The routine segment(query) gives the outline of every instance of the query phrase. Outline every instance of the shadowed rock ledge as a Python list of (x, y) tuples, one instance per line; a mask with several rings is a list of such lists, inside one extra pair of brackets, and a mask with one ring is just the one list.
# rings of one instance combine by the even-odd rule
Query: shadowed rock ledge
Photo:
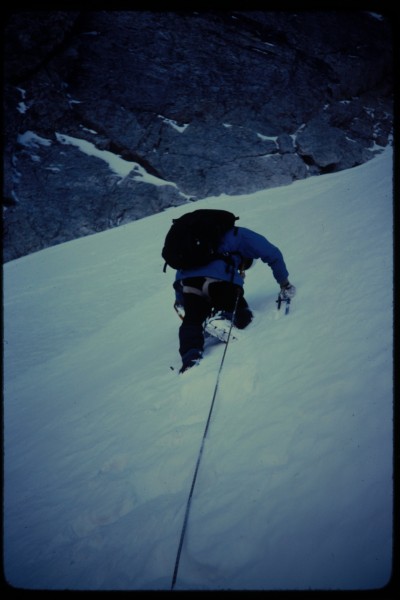
[[(325, 173), (343, 170), (366, 162), (390, 142), (393, 124), (392, 96), (393, 76), (392, 26), (390, 15), (356, 11), (306, 11), (302, 12), (232, 11), (22, 11), (8, 14), (4, 26), (5, 49), (4, 72), (4, 171), (3, 261), (8, 261), (71, 239), (108, 229), (180, 204), (223, 193), (244, 194)], [(114, 168), (109, 156), (119, 157), (125, 171)]]

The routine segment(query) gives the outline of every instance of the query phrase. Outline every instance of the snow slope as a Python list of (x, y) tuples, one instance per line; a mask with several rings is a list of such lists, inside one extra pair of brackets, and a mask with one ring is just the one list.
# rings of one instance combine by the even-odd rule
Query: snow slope
[[(310, 179), (246, 196), (208, 198), (195, 206), (230, 209), (240, 216), (240, 225), (255, 229), (282, 250), (297, 294), (288, 317), (276, 310), (277, 285), (268, 266), (258, 261), (247, 273), (245, 291), (256, 318), (238, 340), (229, 344), (194, 491), (176, 585), (176, 590), (374, 589), (387, 585), (392, 573), (392, 457), (393, 453), (392, 340), (392, 151), (388, 148), (373, 160), (354, 169)], [(28, 589), (169, 590), (186, 506), (224, 346), (212, 345), (200, 366), (180, 376), (170, 366), (180, 367), (177, 338), (179, 321), (172, 307), (173, 270), (162, 273), (161, 247), (172, 218), (194, 208), (184, 205), (116, 229), (62, 244), (4, 265), (4, 575), (11, 586)]]

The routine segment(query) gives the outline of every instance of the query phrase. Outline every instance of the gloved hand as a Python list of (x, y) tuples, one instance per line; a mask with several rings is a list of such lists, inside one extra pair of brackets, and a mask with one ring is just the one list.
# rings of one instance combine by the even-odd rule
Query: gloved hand
[(282, 300), (285, 300), (290, 299), (294, 297), (296, 293), (296, 289), (287, 279), (286, 281), (280, 284), (281, 286), (280, 296)]

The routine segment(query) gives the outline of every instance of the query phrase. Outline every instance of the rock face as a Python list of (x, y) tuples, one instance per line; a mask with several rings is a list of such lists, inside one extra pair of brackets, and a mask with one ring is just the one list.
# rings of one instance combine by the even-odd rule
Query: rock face
[[(173, 206), (218, 194), (244, 194), (314, 175), (346, 169), (365, 162), (389, 142), (392, 130), (392, 28), (389, 16), (359, 11), (291, 12), (241, 11), (174, 12), (162, 11), (24, 11), (9, 14), (5, 27), (4, 99), (5, 106), (3, 259), (8, 261), (55, 244), (114, 227)], [(109, 157), (120, 157), (117, 168)]]

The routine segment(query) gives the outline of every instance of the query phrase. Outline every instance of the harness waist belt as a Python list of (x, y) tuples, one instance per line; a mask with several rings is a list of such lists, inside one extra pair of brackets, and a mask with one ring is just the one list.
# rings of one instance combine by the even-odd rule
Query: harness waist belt
[(209, 277), (204, 277), (205, 280), (201, 288), (199, 288), (192, 286), (182, 285), (182, 289), (183, 293), (190, 293), (198, 295), (202, 297), (206, 297), (208, 299), (210, 298), (209, 293), (209, 285), (214, 282), (218, 282), (222, 280)]

